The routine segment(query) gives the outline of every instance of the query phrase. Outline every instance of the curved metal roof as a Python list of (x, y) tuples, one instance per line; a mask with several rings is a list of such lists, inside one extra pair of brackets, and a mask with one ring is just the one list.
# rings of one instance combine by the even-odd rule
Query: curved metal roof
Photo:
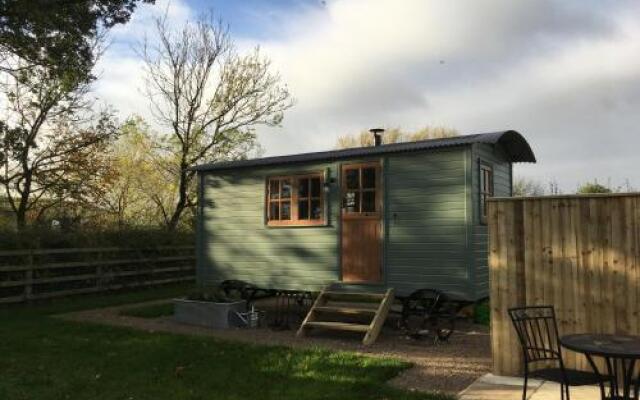
[(199, 165), (191, 169), (198, 171), (208, 171), (267, 166), (320, 161), (334, 161), (393, 153), (414, 152), (442, 148), (471, 145), (475, 143), (483, 143), (501, 146), (511, 162), (536, 162), (533, 151), (523, 136), (515, 130), (508, 130), (499, 132), (485, 133), (459, 136), (447, 138), (433, 139), (411, 142), (388, 144), (375, 147), (362, 147), (328, 151), (269, 157), (242, 160), (218, 162)]

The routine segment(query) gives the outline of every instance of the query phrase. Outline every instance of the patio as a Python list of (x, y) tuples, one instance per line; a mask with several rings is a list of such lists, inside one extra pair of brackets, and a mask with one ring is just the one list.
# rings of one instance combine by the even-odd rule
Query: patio
[[(522, 393), (523, 379), (519, 378), (496, 376), (492, 374), (486, 374), (478, 379), (459, 394), (459, 400), (493, 400), (497, 399), (506, 400), (522, 400)], [(559, 398), (560, 388), (559, 384), (552, 382), (533, 380), (529, 380), (527, 400), (555, 400)], [(576, 400), (596, 400), (600, 398), (599, 387), (591, 386), (585, 386), (583, 387), (576, 387), (571, 389), (571, 399)]]

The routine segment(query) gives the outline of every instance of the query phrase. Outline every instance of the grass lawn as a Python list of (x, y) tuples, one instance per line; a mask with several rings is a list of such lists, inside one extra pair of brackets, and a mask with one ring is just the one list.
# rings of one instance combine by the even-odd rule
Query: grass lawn
[(123, 294), (83, 297), (58, 301), (43, 305), (0, 308), (0, 399), (22, 400), (95, 399), (141, 400), (220, 399), (440, 399), (444, 396), (405, 392), (389, 387), (384, 382), (409, 366), (405, 363), (391, 359), (369, 358), (353, 354), (318, 350), (294, 350), (282, 347), (267, 347), (220, 341), (212, 338), (146, 332), (92, 324), (63, 321), (50, 317), (55, 313), (169, 297), (185, 292), (185, 287), (174, 287)]

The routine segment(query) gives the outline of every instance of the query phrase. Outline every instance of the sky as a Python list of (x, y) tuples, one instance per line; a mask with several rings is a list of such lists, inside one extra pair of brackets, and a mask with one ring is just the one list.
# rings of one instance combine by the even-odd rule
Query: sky
[(140, 6), (130, 23), (110, 31), (110, 46), (97, 67), (99, 78), (94, 90), (98, 98), (116, 108), (123, 119), (134, 113), (152, 120), (148, 102), (143, 93), (142, 67), (134, 47), (148, 34), (152, 35), (151, 18), (166, 12), (171, 25), (178, 26), (204, 12), (212, 12), (226, 22), (241, 52), (259, 46), (292, 92), (296, 105), (286, 112), (281, 127), (257, 129), (266, 156), (333, 149), (338, 136), (375, 127), (400, 128), (410, 131), (427, 125), (449, 127), (466, 134), (516, 129), (529, 141), (539, 161), (535, 164), (516, 164), (514, 174), (546, 183), (555, 180), (563, 191), (574, 191), (579, 184), (594, 180), (614, 187), (628, 184), (640, 191), (640, 1), (549, 0), (467, 0), (451, 1), (429, 0), (214, 0), (157, 0), (156, 4)]

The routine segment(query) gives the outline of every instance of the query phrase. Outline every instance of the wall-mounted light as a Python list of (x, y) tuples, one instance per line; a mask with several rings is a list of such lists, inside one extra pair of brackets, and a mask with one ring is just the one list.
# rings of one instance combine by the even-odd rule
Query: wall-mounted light
[(329, 193), (330, 191), (330, 182), (324, 182), (323, 185), (323, 189), (325, 193)]
[(331, 185), (335, 182), (335, 178), (331, 178), (329, 179), (323, 183), (323, 189), (325, 193), (329, 193), (331, 188)]

